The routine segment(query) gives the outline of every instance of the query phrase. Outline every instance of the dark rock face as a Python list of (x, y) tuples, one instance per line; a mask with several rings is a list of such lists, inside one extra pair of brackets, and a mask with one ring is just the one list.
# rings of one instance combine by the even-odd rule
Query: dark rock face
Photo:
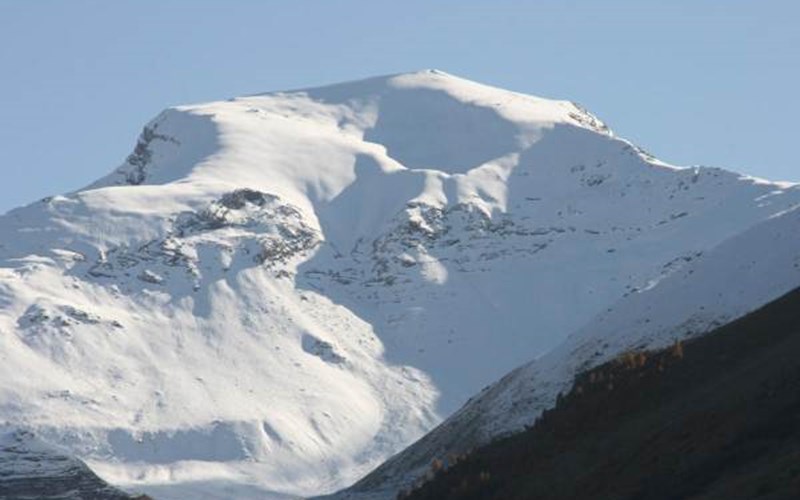
[(126, 160), (126, 169), (120, 172), (125, 176), (125, 183), (132, 185), (138, 185), (144, 183), (147, 178), (147, 169), (152, 160), (153, 154), (152, 147), (153, 141), (161, 141), (177, 143), (175, 139), (165, 135), (156, 132), (158, 124), (144, 127), (142, 132), (133, 151)]
[(71, 500), (146, 500), (147, 496), (133, 496), (113, 487), (98, 477), (81, 461), (76, 458), (66, 455), (38, 440), (32, 433), (25, 431), (16, 431), (0, 437), (0, 499), (48, 499)]

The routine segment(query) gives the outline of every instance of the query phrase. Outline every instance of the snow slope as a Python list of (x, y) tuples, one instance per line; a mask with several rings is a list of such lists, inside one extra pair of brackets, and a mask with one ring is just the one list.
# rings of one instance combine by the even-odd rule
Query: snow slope
[(433, 70), (168, 109), (146, 126), (132, 154), (120, 168), (80, 191), (50, 198), (0, 216), (0, 421), (7, 430), (23, 428), (74, 452), (106, 480), (165, 498), (210, 498), (308, 495), (333, 491), (352, 482), (433, 427), (481, 387), (524, 362), (554, 349), (571, 333), (627, 294), (651, 285), (726, 240), (800, 203), (798, 187), (750, 178), (715, 168), (679, 168), (663, 164), (610, 132), (601, 121), (573, 103), (536, 98), (489, 87)]
[(547, 354), (514, 370), (484, 390), (436, 429), (377, 469), (348, 491), (340, 493), (339, 498), (394, 498), (396, 491), (405, 488), (424, 475), (433, 459), (470, 450), (501, 436), (520, 431), (531, 425), (543, 411), (554, 407), (558, 395), (568, 393), (576, 375), (606, 362), (627, 351), (664, 348), (677, 341), (703, 334), (755, 310), (800, 286), (800, 206), (779, 214), (728, 240), (679, 269), (653, 282), (645, 289), (629, 294), (600, 314)]
[(23, 430), (0, 434), (0, 498), (9, 499), (108, 500), (136, 500), (131, 496), (110, 486), (91, 472), (87, 466), (66, 452), (41, 441), (30, 433)]

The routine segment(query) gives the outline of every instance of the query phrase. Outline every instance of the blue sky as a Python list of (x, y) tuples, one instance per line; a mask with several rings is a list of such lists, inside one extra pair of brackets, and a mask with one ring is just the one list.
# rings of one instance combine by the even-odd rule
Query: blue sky
[(60, 1), (0, 0), (0, 174), (0, 212), (51, 194), (79, 188), (117, 167), (131, 150), (142, 125), (166, 106), (226, 98), (247, 93), (302, 87), (425, 68), (436, 68), (481, 82), (540, 96), (576, 100), (606, 121), (617, 132), (671, 163), (719, 166), (769, 178), (800, 181), (800, 168), (795, 151), (797, 122), (800, 117), (800, 28), (800, 2), (720, 0), (624, 1), (384, 1), (380, 0), (304, 1)]

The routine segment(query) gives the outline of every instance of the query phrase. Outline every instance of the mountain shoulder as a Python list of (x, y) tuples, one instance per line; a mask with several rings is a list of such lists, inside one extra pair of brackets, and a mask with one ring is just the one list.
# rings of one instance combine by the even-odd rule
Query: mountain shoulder
[(646, 500), (683, 498), (702, 499), (756, 498), (771, 499), (797, 498), (800, 486), (800, 288), (746, 316), (703, 336), (656, 351), (627, 351), (613, 360), (577, 376), (572, 390), (525, 431), (497, 441), (463, 456), (441, 457), (433, 461), (426, 480), (411, 491), (401, 491), (397, 498), (428, 499), (523, 499), (629, 499)]

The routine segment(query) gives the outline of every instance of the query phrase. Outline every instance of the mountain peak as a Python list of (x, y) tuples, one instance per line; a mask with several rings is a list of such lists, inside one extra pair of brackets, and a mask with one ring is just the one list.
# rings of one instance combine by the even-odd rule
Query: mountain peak
[[(197, 180), (226, 183), (237, 178), (251, 181), (266, 174), (271, 185), (275, 185), (275, 173), (264, 166), (289, 173), (267, 157), (276, 154), (285, 159), (289, 151), (303, 155), (299, 144), (313, 141), (317, 150), (334, 150), (371, 158), (384, 169), (431, 170), (443, 175), (462, 174), (491, 163), (514, 161), (512, 157), (528, 150), (550, 130), (557, 127), (578, 128), (602, 135), (611, 134), (600, 120), (571, 102), (545, 99), (513, 92), (477, 83), (434, 69), (364, 79), (319, 87), (246, 96), (224, 101), (176, 107), (164, 112), (146, 126), (132, 154), (118, 171), (90, 187), (126, 184), (161, 184), (178, 181)], [(332, 161), (311, 170), (295, 168), (288, 183), (309, 183), (309, 178), (338, 178), (353, 175), (334, 170)], [(236, 162), (224, 161), (224, 168), (212, 169), (219, 159), (232, 154), (238, 158)], [(292, 164), (319, 164), (303, 160)]]
[(371, 94), (384, 92), (388, 89), (415, 88), (436, 88), (443, 89), (461, 86), (482, 87), (486, 89), (492, 88), (498, 92), (510, 92), (503, 89), (494, 87), (437, 69), (422, 69), (418, 70), (371, 76), (358, 79), (332, 83), (313, 87), (306, 87), (298, 89), (269, 91), (257, 95), (293, 94), (299, 92), (307, 92), (315, 95), (328, 93), (337, 94), (349, 91), (354, 98), (367, 96)]
[[(754, 181), (722, 170), (666, 167), (608, 132), (601, 122), (573, 104), (514, 93), (437, 72), (423, 71), (302, 90), (286, 91), (168, 109), (146, 125), (131, 155), (114, 173), (82, 191), (41, 201), (0, 217), (0, 323), (6, 356), (0, 366), (0, 389), (8, 428), (36, 426), (36, 434), (68, 447), (114, 483), (175, 487), (173, 498), (186, 498), (220, 478), (298, 497), (321, 493), (347, 484), (430, 429), (474, 393), (515, 366), (548, 352), (620, 298), (660, 280), (732, 236), (798, 203), (800, 191)], [(217, 498), (240, 497), (220, 481)]]

